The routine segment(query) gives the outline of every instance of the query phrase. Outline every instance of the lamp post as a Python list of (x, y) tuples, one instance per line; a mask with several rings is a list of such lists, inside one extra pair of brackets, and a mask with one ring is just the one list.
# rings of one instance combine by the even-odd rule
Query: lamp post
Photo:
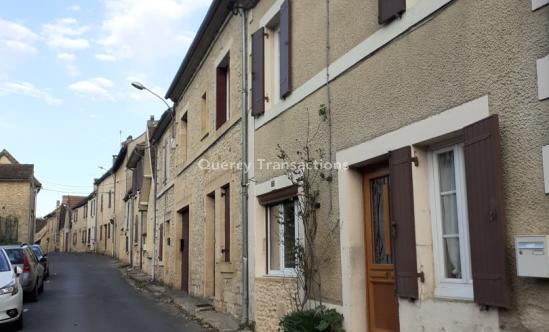
[[(156, 204), (157, 188), (157, 184), (156, 173), (153, 167), (152, 157), (154, 152), (154, 146), (151, 146), (149, 131), (149, 127), (147, 125), (146, 133), (147, 139), (147, 143), (149, 150), (149, 160), (151, 169), (153, 185), (153, 252), (151, 274), (151, 278), (154, 282), (156, 278), (155, 270), (157, 255), (156, 253), (157, 249), (157, 228)], [(132, 82), (131, 85), (135, 88), (139, 90), (145, 90), (147, 91), (159, 99), (167, 106), (169, 111), (172, 111), (172, 107), (169, 105), (165, 99), (139, 82)]]

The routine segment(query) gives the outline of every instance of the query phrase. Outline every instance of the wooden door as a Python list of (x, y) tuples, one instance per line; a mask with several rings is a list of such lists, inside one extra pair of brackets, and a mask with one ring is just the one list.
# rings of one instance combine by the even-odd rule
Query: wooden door
[(181, 255), (181, 290), (186, 293), (190, 292), (189, 291), (188, 283), (189, 275), (189, 211), (190, 210), (186, 209), (181, 212), (182, 228), (182, 236), (180, 245)]
[(399, 331), (398, 308), (398, 301), (395, 289), (395, 274), (391, 238), (389, 198), (389, 175), (388, 168), (384, 167), (369, 171), (365, 171), (363, 184), (364, 200), (364, 211), (366, 259), (366, 269), (367, 307), (369, 331)]

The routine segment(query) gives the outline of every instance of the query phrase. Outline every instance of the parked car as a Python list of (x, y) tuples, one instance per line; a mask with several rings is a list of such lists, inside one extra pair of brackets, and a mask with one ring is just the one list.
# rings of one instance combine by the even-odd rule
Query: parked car
[(42, 249), (41, 249), (40, 245), (36, 244), (35, 244), (31, 246), (31, 247), (38, 259), (41, 264), (43, 265), (44, 269), (44, 279), (46, 280), (48, 279), (50, 274), (49, 271), (49, 262), (47, 256), (47, 254), (43, 253)]
[(23, 327), (23, 292), (19, 277), (23, 271), (17, 266), (14, 267), (11, 263), (6, 253), (2, 248), (0, 251), (0, 330), (4, 330), (1, 326), (7, 324), (14, 324), (15, 330), (21, 330)]
[(6, 253), (12, 265), (18, 266), (22, 269), (22, 273), (20, 277), (20, 281), (25, 297), (29, 299), (32, 303), (38, 301), (38, 294), (44, 292), (44, 268), (34, 253), (30, 246), (25, 244), (20, 246), (18, 245), (2, 246)]

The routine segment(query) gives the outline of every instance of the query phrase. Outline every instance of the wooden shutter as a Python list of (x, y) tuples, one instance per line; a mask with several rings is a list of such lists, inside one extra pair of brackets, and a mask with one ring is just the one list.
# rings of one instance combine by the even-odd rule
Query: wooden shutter
[(509, 308), (511, 303), (508, 274), (506, 272), (506, 239), (501, 156), (498, 115), (494, 115), (464, 128), (464, 149), (470, 244), (474, 294), (475, 302), (484, 305)]
[(378, 0), (378, 20), (379, 24), (383, 24), (387, 23), (391, 21), (395, 18), (401, 15), (406, 9), (406, 0)]
[(281, 98), (286, 98), (290, 94), (291, 90), (291, 25), (290, 2), (289, 0), (285, 0), (280, 9), (280, 44), (279, 48), (280, 56), (280, 65), (279, 67), (280, 71), (279, 75), (280, 79), (280, 94)]
[(227, 121), (227, 73), (228, 67), (218, 67), (216, 71), (216, 130)]
[(252, 35), (252, 116), (258, 116), (263, 114), (265, 106), (264, 77), (264, 28), (261, 28)]
[(230, 262), (230, 241), (231, 237), (230, 235), (231, 231), (230, 216), (230, 187), (227, 185), (224, 189), (224, 208), (225, 212), (224, 219), (224, 225), (225, 249), (224, 247), (225, 262)]
[(413, 197), (411, 147), (407, 146), (391, 152), (389, 164), (390, 172), (390, 197), (391, 231), (393, 243), (394, 260), (395, 268), (396, 290), (399, 297), (414, 299), (418, 299), (418, 276), (416, 258), (415, 223), (414, 222), (414, 201)]

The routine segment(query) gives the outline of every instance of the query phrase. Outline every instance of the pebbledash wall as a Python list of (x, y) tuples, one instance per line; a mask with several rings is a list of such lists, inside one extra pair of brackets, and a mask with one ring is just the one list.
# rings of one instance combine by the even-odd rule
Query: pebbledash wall
[[(408, 0), (404, 15), (383, 27), (377, 24), (377, 1), (347, 1), (344, 7), (330, 1), (330, 60), (332, 128), (323, 128), (318, 145), (328, 148), (327, 132), (331, 131), (334, 160), (358, 164), (402, 146), (411, 145), (420, 159), (420, 166), (414, 169), (414, 197), (416, 201), (416, 239), (418, 268), (425, 273), (426, 283), (419, 283), (420, 295), (416, 302), (399, 301), (400, 330), (407, 331), (448, 329), (457, 331), (470, 330), (543, 330), (548, 323), (546, 299), (549, 294), (549, 282), (516, 276), (514, 235), (522, 234), (549, 234), (549, 228), (544, 220), (549, 210), (549, 200), (544, 196), (541, 147), (549, 143), (549, 101), (538, 100), (536, 61), (549, 53), (549, 33), (548, 6), (533, 11), (530, 2)], [(419, 143), (461, 130), (464, 126), (498, 113), (501, 134), (505, 212), (507, 217), (507, 252), (508, 271), (512, 281), (512, 304), (510, 309), (480, 311), (480, 307), (471, 301), (442, 299), (434, 295), (435, 285), (429, 198), (426, 175), (425, 145)], [(278, 160), (272, 142), (278, 142), (290, 151), (300, 147), (292, 142), (302, 137), (309, 113), (314, 120), (319, 104), (328, 104), (325, 82), (326, 18), (326, 2), (292, 1), (292, 74), (293, 90), (289, 97), (253, 121), (255, 129), (250, 135), (253, 142), (253, 159)], [(326, 300), (345, 314), (347, 331), (367, 331), (362, 204), (362, 177), (360, 171), (351, 169), (340, 173), (332, 187), (333, 208), (341, 223), (340, 237), (341, 261), (325, 274)], [(264, 208), (256, 201), (249, 209), (255, 215), (251, 227), (254, 252), (254, 317), (258, 331), (274, 331), (278, 320), (287, 308), (280, 295), (282, 282), (265, 275), (265, 231), (260, 220), (264, 220)], [(276, 13), (283, 1), (261, 1), (252, 11), (249, 27), (251, 34)], [(250, 184), (251, 196), (270, 191), (256, 191), (274, 180), (280, 181), (281, 172), (260, 170), (256, 167), (250, 177), (254, 177), (260, 185)], [(329, 204), (329, 195), (323, 195), (321, 205)]]

